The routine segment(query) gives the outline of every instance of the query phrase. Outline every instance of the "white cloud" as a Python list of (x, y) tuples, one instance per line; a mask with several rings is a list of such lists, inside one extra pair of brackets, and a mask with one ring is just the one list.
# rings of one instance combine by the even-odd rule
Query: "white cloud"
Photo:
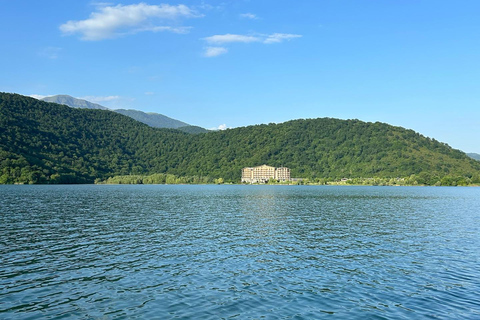
[(254, 35), (256, 36), (249, 35), (229, 34), (219, 35), (215, 35), (208, 37), (202, 39), (212, 44), (240, 43), (261, 42), (267, 44), (275, 43), (279, 43), (284, 41), (302, 37), (303, 35), (278, 33), (267, 35)]
[(46, 95), (40, 95), (36, 94), (32, 94), (28, 96), (30, 96), (30, 97), (40, 100), (48, 96)]
[(136, 33), (144, 31), (158, 32), (169, 31), (175, 33), (182, 34), (186, 34), (190, 32), (191, 28), (192, 27), (181, 27), (161, 26), (145, 26), (147, 27), (139, 28), (134, 30), (133, 29), (131, 33)]
[(60, 26), (60, 30), (66, 35), (80, 34), (82, 40), (88, 40), (92, 41), (112, 38), (124, 34), (132, 34), (144, 31), (169, 31), (179, 33), (183, 33), (188, 32), (188, 28), (184, 27), (160, 26), (153, 24), (153, 20), (157, 19), (166, 20), (174, 20), (180, 18), (192, 18), (201, 16), (185, 5), (170, 5), (166, 4), (154, 5), (150, 5), (143, 3), (138, 4), (110, 6), (101, 6), (97, 8), (98, 12), (93, 12), (88, 19), (84, 20), (76, 21), (71, 20)]
[(285, 40), (289, 40), (302, 37), (302, 35), (292, 34), (287, 34), (277, 33), (273, 33), (275, 34), (268, 35), (264, 41), (263, 42), (267, 44), (275, 43), (279, 43), (284, 41)]
[(211, 128), (208, 130), (224, 130), (228, 129), (227, 125), (226, 124), (222, 124), (217, 127)]
[(240, 18), (255, 20), (259, 19), (258, 18), (255, 14), (249, 13), (245, 13), (243, 14), (239, 14)]
[(216, 46), (207, 47), (204, 55), (206, 57), (214, 57), (228, 52), (228, 48), (217, 46), (219, 45), (225, 45), (231, 43), (250, 43), (257, 42), (265, 44), (281, 43), (281, 42), (293, 39), (302, 37), (302, 35), (294, 34), (274, 33), (269, 35), (264, 34), (252, 35), (229, 34), (219, 35), (215, 35), (207, 37), (202, 39), (208, 43)]
[(245, 43), (256, 42), (260, 42), (262, 39), (258, 37), (254, 36), (250, 36), (234, 34), (225, 34), (223, 35), (214, 35), (209, 37), (203, 38), (203, 39), (209, 43), (214, 44), (234, 43), (236, 42)]
[(223, 47), (209, 47), (205, 48), (204, 56), (207, 57), (215, 57), (220, 55), (225, 54), (228, 52), (228, 49)]
[(145, 92), (145, 95), (153, 95), (156, 93), (152, 92)]
[(82, 97), (78, 98), (81, 99), (96, 103), (106, 102), (111, 101), (117, 100), (121, 98), (120, 96), (84, 96), (86, 97)]

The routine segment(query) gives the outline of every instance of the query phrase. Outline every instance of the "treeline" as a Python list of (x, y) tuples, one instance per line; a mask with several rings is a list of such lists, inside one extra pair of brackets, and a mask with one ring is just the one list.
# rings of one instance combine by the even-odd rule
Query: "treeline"
[(98, 184), (223, 184), (224, 182), (223, 178), (216, 178), (197, 176), (184, 177), (186, 176), (181, 177), (171, 174), (156, 173), (158, 174), (146, 175), (132, 175), (116, 176), (105, 179), (107, 180), (96, 179), (95, 183)]
[(462, 176), (431, 176), (428, 174), (422, 174), (416, 175), (415, 174), (404, 178), (382, 178), (378, 177), (370, 178), (355, 178), (338, 180), (321, 178), (319, 179), (309, 180), (309, 179), (302, 181), (302, 184), (325, 185), (357, 185), (380, 186), (480, 186), (480, 175), (475, 175), (471, 178)]
[(76, 109), (15, 94), (0, 93), (0, 183), (90, 183), (118, 176), (150, 176), (156, 174), (168, 174), (177, 177), (209, 177), (214, 180), (221, 178), (227, 183), (240, 183), (241, 168), (265, 164), (278, 167), (285, 166), (291, 169), (292, 177), (305, 178), (311, 181), (378, 178), (385, 179), (414, 176), (419, 177), (418, 184), (435, 185), (439, 180), (442, 185), (451, 180), (453, 184), (474, 183), (480, 171), (480, 162), (469, 158), (466, 154), (433, 139), (427, 138), (411, 130), (382, 123), (368, 123), (357, 120), (342, 120), (326, 118), (290, 121), (280, 124), (258, 125), (213, 132), (191, 134), (177, 130), (152, 128), (121, 114), (103, 110)]
[[(480, 175), (476, 175), (471, 178), (460, 176), (433, 176), (425, 174), (414, 175), (404, 178), (382, 178), (378, 177), (370, 178), (346, 178), (339, 180), (328, 178), (302, 179), (297, 179), (294, 181), (279, 181), (271, 179), (265, 183), (269, 185), (354, 185), (377, 186), (473, 186), (480, 186)], [(224, 178), (216, 178), (195, 176), (187, 177), (181, 177), (170, 174), (154, 174), (152, 175), (130, 175), (110, 177), (105, 180), (96, 179), (95, 184), (224, 184)]]

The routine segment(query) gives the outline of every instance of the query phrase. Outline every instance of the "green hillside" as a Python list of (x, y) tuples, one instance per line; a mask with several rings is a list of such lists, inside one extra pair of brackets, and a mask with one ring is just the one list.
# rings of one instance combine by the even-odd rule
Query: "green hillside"
[(435, 140), (427, 138), (411, 130), (382, 123), (367, 123), (357, 120), (324, 119), (295, 120), (280, 124), (260, 125), (209, 133), (201, 135), (195, 140), (195, 152), (188, 155), (176, 173), (190, 175), (202, 167), (202, 174), (211, 174), (231, 179), (238, 176), (241, 168), (247, 166), (254, 166), (265, 163), (274, 166), (286, 166), (292, 169), (292, 176), (313, 179), (317, 178), (390, 177), (407, 177), (413, 174), (418, 175), (421, 183), (432, 184), (446, 176), (463, 176), (470, 177), (478, 175), (480, 168), (479, 164), (463, 153)]
[[(156, 170), (165, 170), (166, 166), (154, 165), (172, 161), (169, 157), (178, 147), (177, 141), (183, 141), (188, 134), (172, 129), (155, 129), (121, 114), (106, 110), (76, 109), (52, 103), (48, 103), (24, 96), (9, 94), (0, 94), (0, 183), (30, 182), (37, 183), (78, 183), (93, 182), (95, 178), (101, 178), (112, 175), (152, 172)], [(142, 158), (137, 154), (148, 154), (149, 159)]]
[(368, 123), (357, 120), (317, 119), (295, 120), (280, 124), (259, 125), (193, 135), (176, 130), (153, 128), (120, 114), (105, 110), (75, 109), (14, 94), (0, 93), (0, 183), (90, 183), (95, 180), (120, 175), (137, 175), (163, 173), (179, 176), (199, 176), (223, 179), (227, 182), (240, 182), (241, 167), (265, 164), (291, 167), (292, 176), (314, 179), (366, 178), (373, 177), (390, 178), (414, 176), (418, 184), (450, 184), (480, 182), (480, 162), (471, 159), (466, 154), (437, 141), (422, 136), (412, 131), (382, 123)]
[(175, 128), (178, 130), (188, 133), (192, 134), (196, 134), (205, 133), (209, 131), (209, 130), (202, 128), (203, 127), (188, 125), (190, 126), (186, 126)]

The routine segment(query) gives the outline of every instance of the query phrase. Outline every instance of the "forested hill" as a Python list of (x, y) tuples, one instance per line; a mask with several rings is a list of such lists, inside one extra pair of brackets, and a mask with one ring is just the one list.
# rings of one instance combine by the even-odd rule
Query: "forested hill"
[(446, 177), (445, 181), (461, 180), (460, 176), (472, 178), (479, 183), (480, 163), (470, 158), (466, 154), (433, 139), (427, 138), (413, 131), (383, 123), (368, 123), (357, 120), (343, 120), (327, 118), (320, 119), (294, 120), (279, 124), (260, 125), (234, 129), (200, 135), (195, 142), (195, 153), (189, 154), (180, 167), (179, 173), (193, 174), (192, 168), (202, 168), (207, 173), (219, 176), (238, 177), (241, 167), (254, 166), (265, 163), (274, 166), (286, 166), (292, 169), (292, 176), (312, 179), (321, 178), (332, 178), (337, 179), (359, 177), (407, 177), (414, 174), (420, 184), (434, 184)]
[(156, 129), (123, 115), (107, 110), (85, 109), (77, 109), (53, 103), (49, 103), (19, 95), (2, 93), (0, 97), (0, 183), (28, 182), (41, 183), (91, 183), (96, 178), (101, 178), (112, 175), (153, 172), (167, 168), (159, 164), (174, 162), (169, 156), (176, 154), (178, 146), (177, 141), (185, 141), (188, 134), (174, 129)]
[(312, 179), (329, 178), (407, 177), (414, 175), (420, 184), (434, 184), (440, 181), (480, 181), (480, 162), (471, 159), (466, 154), (434, 140), (424, 137), (413, 131), (380, 123), (367, 123), (357, 120), (318, 119), (295, 120), (280, 124), (259, 125), (193, 135), (171, 129), (153, 128), (120, 114), (104, 110), (76, 109), (15, 94), (0, 93), (0, 183), (91, 183), (97, 178), (103, 179), (115, 175), (168, 173), (180, 176), (208, 176), (234, 182), (240, 182), (241, 167), (265, 164), (290, 167), (294, 176)]

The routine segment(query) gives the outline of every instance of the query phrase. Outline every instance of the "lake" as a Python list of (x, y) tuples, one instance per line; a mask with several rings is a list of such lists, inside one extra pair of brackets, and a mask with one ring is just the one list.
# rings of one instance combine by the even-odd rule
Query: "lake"
[(379, 187), (289, 186), (99, 185), (28, 186), (0, 186), (0, 319), (480, 319), (480, 188), (452, 187)]

